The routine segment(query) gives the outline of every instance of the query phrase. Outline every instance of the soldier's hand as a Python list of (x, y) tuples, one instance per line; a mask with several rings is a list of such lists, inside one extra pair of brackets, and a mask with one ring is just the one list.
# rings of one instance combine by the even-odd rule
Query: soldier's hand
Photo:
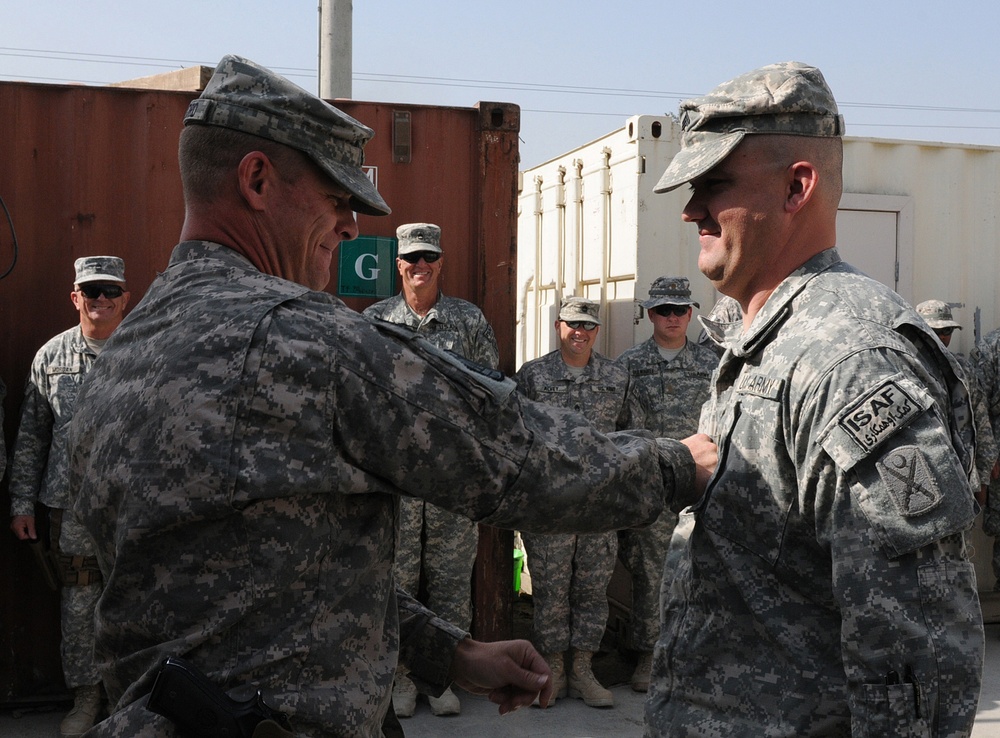
[(690, 449), (696, 465), (696, 475), (695, 484), (698, 495), (703, 494), (707, 486), (708, 482), (718, 463), (718, 448), (714, 441), (706, 434), (698, 433), (680, 441)]
[(17, 538), (21, 540), (36, 540), (37, 536), (35, 526), (35, 516), (19, 515), (13, 517), (11, 523), (11, 529)]
[(514, 640), (485, 643), (466, 638), (458, 644), (452, 664), (451, 675), (457, 685), (474, 694), (487, 694), (492, 703), (499, 705), (499, 713), (503, 715), (532, 703), (537, 695), (542, 708), (548, 706), (553, 690), (551, 671), (543, 658), (530, 643), (524, 640)]

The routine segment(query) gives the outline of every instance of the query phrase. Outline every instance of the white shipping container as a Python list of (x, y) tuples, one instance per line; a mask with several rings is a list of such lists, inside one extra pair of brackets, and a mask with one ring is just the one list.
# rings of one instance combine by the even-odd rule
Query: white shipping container
[[(688, 276), (701, 313), (707, 313), (719, 296), (697, 269), (698, 244), (696, 228), (679, 217), (689, 195), (686, 186), (662, 195), (651, 191), (679, 147), (679, 127), (671, 116), (636, 115), (626, 120), (625, 126), (550, 161), (521, 172), (518, 223), (518, 365), (556, 348), (554, 324), (559, 302), (566, 295), (583, 295), (601, 302), (603, 324), (596, 350), (611, 358), (651, 336), (651, 325), (639, 306), (656, 276)], [(1000, 148), (894, 140), (845, 137), (844, 192), (838, 216), (838, 247), (844, 259), (896, 290), (912, 304), (932, 298), (948, 301), (964, 330), (956, 332), (950, 349), (967, 355), (977, 339), (1000, 325), (1000, 302), (995, 289), (1000, 268), (998, 210), (1000, 203)], [(981, 589), (991, 589), (995, 580), (989, 564), (992, 543), (977, 526), (972, 538)], [(701, 326), (692, 319), (688, 338), (696, 339)]]

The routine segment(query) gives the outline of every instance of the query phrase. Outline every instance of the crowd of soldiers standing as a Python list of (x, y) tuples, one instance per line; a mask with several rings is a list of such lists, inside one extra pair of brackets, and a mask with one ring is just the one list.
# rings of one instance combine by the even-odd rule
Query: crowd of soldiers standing
[[(389, 208), (359, 168), (369, 129), (248, 60), (227, 56), (187, 114), (179, 152), (189, 214), (170, 263), (105, 350), (129, 300), (121, 258), (78, 259), (72, 296), (81, 324), (45, 343), (32, 364), (11, 464), (12, 530), (22, 541), (38, 540), (38, 505), (54, 510), (50, 532), (63, 594), (63, 666), (76, 703), (59, 729), (64, 737), (86, 733), (99, 713), (102, 684), (115, 707), (92, 736), (172, 735), (186, 717), (153, 709), (162, 648), (198, 660), (217, 682), (266, 683), (268, 698), (286, 709), (263, 716), (256, 735), (290, 736), (289, 714), (303, 734), (395, 735), (423, 690), (438, 716), (460, 711), (451, 683), (490, 697), (504, 712), (570, 695), (598, 708), (614, 702), (591, 668), (607, 619), (606, 590), (619, 553), (633, 576), (632, 644), (638, 659), (631, 687), (646, 692), (646, 735), (672, 735), (679, 724), (707, 735), (842, 734), (849, 726), (883, 734), (903, 706), (914, 725), (933, 724), (943, 735), (968, 732), (981, 679), (982, 623), (963, 536), (976, 515), (968, 482), (973, 478), (987, 533), (998, 533), (997, 447), (988, 439), (1000, 417), (1000, 329), (980, 341), (969, 363), (954, 362), (945, 349), (957, 325), (946, 302), (923, 302), (916, 311), (841, 261), (832, 241), (841, 185), (843, 120), (819, 70), (796, 62), (770, 65), (720, 85), (712, 95), (683, 103), (684, 146), (653, 191), (692, 186), (682, 217), (706, 232), (698, 269), (731, 296), (702, 321), (707, 342), (725, 342), (723, 354), (686, 338), (695, 303), (686, 277), (659, 277), (643, 303), (654, 335), (612, 361), (593, 350), (602, 321), (599, 303), (576, 295), (562, 299), (555, 324), (559, 348), (521, 366), (513, 383), (495, 370), (498, 354), (494, 334), (476, 306), (441, 294), (442, 238), (433, 223), (406, 224), (397, 229), (401, 292), (359, 316), (322, 293), (329, 279), (328, 231), (345, 241), (358, 236), (354, 212), (388, 216)], [(476, 531), (466, 518), (524, 531), (534, 589), (534, 646), (516, 641), (485, 644), (471, 638), (469, 584)], [(733, 199), (780, 213), (797, 238), (781, 239), (771, 220), (734, 217)], [(713, 243), (724, 230), (754, 245), (753, 260)], [(220, 147), (237, 152), (238, 163), (200, 161)], [(393, 582), (425, 594), (445, 622)], [(86, 600), (101, 591), (97, 635)], [(852, 345), (861, 319), (876, 340)], [(169, 564), (167, 582), (149, 571), (156, 560)], [(297, 250), (295, 259), (277, 259), (275, 243)], [(81, 390), (82, 378), (103, 350), (105, 358)], [(876, 407), (892, 422), (867, 426)], [(713, 437), (725, 439), (727, 454), (717, 460)], [(352, 600), (334, 602), (333, 591), (350, 587)], [(85, 661), (102, 654), (99, 677)], [(757, 195), (780, 190), (780, 204)], [(61, 496), (69, 473), (72, 500)]]
[[(62, 593), (62, 657), (66, 682), (75, 694), (74, 706), (61, 725), (62, 736), (83, 735), (101, 712), (99, 681), (90, 651), (93, 609), (101, 580), (85, 537), (62, 524), (67, 471), (60, 455), (77, 388), (129, 303), (122, 260), (114, 256), (77, 259), (72, 297), (82, 323), (47, 342), (35, 357), (27, 384), (11, 466), (11, 528), (21, 540), (37, 540), (34, 524), (37, 504), (48, 508), (52, 552)], [(658, 276), (641, 305), (652, 326), (652, 336), (611, 361), (593, 349), (602, 324), (599, 302), (576, 296), (563, 298), (554, 327), (559, 347), (544, 356), (525, 362), (515, 377), (520, 391), (530, 398), (580, 412), (603, 433), (630, 428), (647, 430), (659, 437), (682, 438), (695, 433), (727, 328), (743, 326), (738, 303), (723, 296), (702, 320), (701, 336), (695, 342), (686, 337), (696, 307), (687, 278)], [(590, 534), (524, 534), (532, 585), (533, 641), (552, 669), (556, 698), (572, 696), (594, 707), (613, 707), (615, 697), (593, 674), (592, 659), (601, 646), (609, 616), (607, 593), (618, 557), (631, 575), (632, 601), (627, 635), (637, 663), (630, 684), (638, 693), (648, 690), (653, 649), (660, 627), (660, 588), (665, 557), (677, 516), (667, 509), (647, 528)], [(441, 293), (443, 258), (440, 227), (428, 222), (399, 226), (396, 264), (402, 287), (399, 294), (366, 308), (366, 317), (404, 325), (439, 347), (495, 370), (500, 353), (491, 327), (476, 305)], [(466, 630), (472, 623), (471, 579), (478, 539), (478, 525), (421, 500), (405, 499), (401, 507), (394, 576), (407, 591), (423, 592), (428, 606)], [(1000, 536), (1000, 462), (992, 428), (1000, 422), (1000, 332), (997, 328), (976, 345), (970, 360), (957, 356), (966, 371), (977, 431), (976, 470), (984, 533)], [(946, 301), (927, 300), (916, 307), (946, 347), (960, 326)], [(393, 704), (397, 718), (414, 715), (419, 691), (401, 666), (394, 681)], [(433, 715), (459, 714), (461, 702), (450, 688), (439, 697), (427, 696)], [(994, 545), (992, 564), (1000, 589), (1000, 545)]]

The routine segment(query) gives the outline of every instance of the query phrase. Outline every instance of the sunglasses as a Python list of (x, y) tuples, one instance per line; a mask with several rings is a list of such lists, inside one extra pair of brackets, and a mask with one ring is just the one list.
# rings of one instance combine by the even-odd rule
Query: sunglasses
[(665, 317), (673, 315), (678, 317), (683, 316), (688, 312), (690, 306), (673, 305), (667, 304), (657, 306), (651, 309), (653, 312), (660, 316)]
[(121, 297), (124, 291), (122, 287), (117, 285), (93, 284), (85, 284), (79, 286), (79, 292), (89, 299), (96, 299), (103, 294), (106, 298), (113, 299)]
[(564, 321), (569, 328), (573, 330), (583, 330), (589, 332), (597, 328), (597, 324), (589, 321)]
[(422, 259), (429, 264), (433, 263), (439, 260), (441, 256), (440, 253), (432, 251), (420, 251), (398, 256), (399, 258), (410, 264), (416, 264)]
[(950, 327), (946, 328), (935, 329), (935, 333), (939, 336), (949, 336), (953, 334), (954, 329)]

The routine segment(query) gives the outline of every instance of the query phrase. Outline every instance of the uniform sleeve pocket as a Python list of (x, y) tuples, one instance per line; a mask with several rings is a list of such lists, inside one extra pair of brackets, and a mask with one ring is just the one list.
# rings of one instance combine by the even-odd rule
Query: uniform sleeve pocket
[(904, 682), (897, 684), (862, 684), (860, 710), (856, 711), (852, 719), (853, 724), (852, 733), (863, 738), (923, 738), (931, 734), (927, 720), (919, 716), (919, 708), (922, 698), (920, 686), (914, 683)]

